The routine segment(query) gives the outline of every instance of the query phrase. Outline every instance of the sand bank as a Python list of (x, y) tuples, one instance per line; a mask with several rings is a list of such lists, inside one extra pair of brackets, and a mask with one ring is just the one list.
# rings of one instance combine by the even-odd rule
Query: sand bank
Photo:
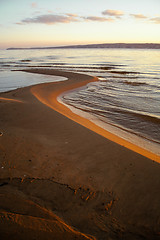
[[(160, 166), (157, 162), (153, 161), (114, 142), (79, 124), (77, 118), (75, 122), (68, 118), (68, 109), (56, 101), (56, 97), (62, 92), (76, 87), (93, 80), (92, 77), (81, 74), (68, 73), (56, 71), (41, 70), (41, 73), (58, 75), (68, 77), (69, 81), (44, 84), (32, 87), (28, 87), (1, 94), (0, 97), (22, 101), (23, 103), (12, 101), (0, 101), (0, 131), (4, 133), (0, 140), (0, 196), (1, 222), (0, 227), (1, 236), (6, 239), (17, 239), (17, 235), (21, 239), (44, 239), (50, 239), (56, 237), (56, 239), (91, 239), (138, 239), (159, 239), (160, 210), (159, 206), (160, 198)], [(39, 69), (32, 72), (40, 72)], [(60, 111), (67, 115), (62, 115)]]
[[(42, 86), (36, 86), (31, 89), (32, 94), (38, 98), (38, 100), (45, 104), (51, 108), (62, 114), (85, 127), (97, 133), (106, 138), (138, 153), (151, 159), (160, 163), (160, 156), (157, 155), (132, 143), (129, 142), (116, 135), (113, 134), (98, 126), (89, 120), (82, 117), (74, 113), (68, 108), (64, 105), (57, 101), (57, 97), (61, 94), (86, 85), (87, 83), (95, 81), (98, 81), (98, 78), (94, 77), (85, 76), (85, 81), (83, 77), (83, 75), (79, 75), (77, 80), (74, 79), (77, 78), (73, 74), (72, 78), (67, 72), (65, 73), (60, 72), (59, 75), (62, 76), (66, 76), (69, 78), (67, 82), (63, 83), (58, 89), (54, 89), (49, 95), (48, 93), (48, 89), (43, 88), (43, 91), (41, 87)], [(26, 72), (28, 72), (44, 74), (53, 74), (55, 73), (51, 71), (53, 70), (48, 70), (47, 72), (43, 70), (30, 70)]]

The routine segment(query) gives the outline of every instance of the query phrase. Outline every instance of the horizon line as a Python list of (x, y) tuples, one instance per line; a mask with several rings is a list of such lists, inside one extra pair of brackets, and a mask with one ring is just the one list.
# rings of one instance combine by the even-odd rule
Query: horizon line
[(11, 47), (4, 49), (7, 50), (21, 50), (27, 49), (25, 50), (34, 49), (49, 49), (66, 48), (96, 48), (100, 47), (105, 48), (140, 48), (145, 47), (143, 48), (151, 47), (155, 49), (160, 49), (160, 43), (149, 43), (145, 42), (147, 43), (104, 43), (92, 44), (74, 44), (70, 45), (52, 46), (45, 46), (27, 47)]

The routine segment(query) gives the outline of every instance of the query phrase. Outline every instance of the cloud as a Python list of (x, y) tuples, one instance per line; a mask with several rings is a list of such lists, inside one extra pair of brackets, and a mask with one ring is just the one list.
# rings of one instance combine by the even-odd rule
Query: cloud
[(23, 23), (22, 22), (18, 22), (15, 24), (19, 25), (23, 25)]
[(117, 10), (106, 10), (102, 12), (103, 15), (107, 15), (113, 17), (119, 18), (124, 15), (124, 12)]
[(137, 19), (147, 19), (147, 17), (145, 15), (141, 14), (131, 14), (129, 15)]
[(33, 2), (31, 5), (32, 8), (37, 8), (38, 6), (36, 2)]
[(78, 17), (78, 15), (76, 14), (67, 13), (66, 15), (70, 17)]
[(138, 20), (142, 19), (146, 19), (146, 20), (156, 24), (160, 24), (160, 17), (156, 17), (150, 18), (142, 14), (131, 14), (129, 15), (135, 18), (136, 19), (140, 19)]
[(52, 25), (58, 23), (66, 23), (75, 22), (79, 20), (75, 17), (68, 14), (66, 15), (59, 15), (50, 14), (46, 15), (42, 15), (32, 18), (28, 18), (24, 19), (19, 23), (16, 24), (30, 24), (34, 23), (39, 24), (43, 24)]
[(160, 24), (160, 17), (157, 17), (149, 19), (154, 23), (156, 24)]
[(96, 21), (100, 22), (111, 21), (109, 22), (114, 21), (113, 19), (109, 18), (101, 17), (93, 16), (89, 16), (87, 17), (83, 17), (83, 19), (90, 21)]

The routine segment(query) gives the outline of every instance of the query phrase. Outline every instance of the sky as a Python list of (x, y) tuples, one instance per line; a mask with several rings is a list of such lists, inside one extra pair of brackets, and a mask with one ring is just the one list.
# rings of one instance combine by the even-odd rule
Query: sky
[(74, 45), (78, 44), (119, 43), (160, 43), (160, 0), (0, 0), (0, 48), (17, 47), (53, 46)]

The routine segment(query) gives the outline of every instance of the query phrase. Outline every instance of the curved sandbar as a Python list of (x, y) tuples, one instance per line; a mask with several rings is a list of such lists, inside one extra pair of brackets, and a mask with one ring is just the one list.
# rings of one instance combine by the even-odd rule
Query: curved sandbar
[(57, 97), (61, 94), (68, 91), (84, 86), (89, 82), (98, 81), (98, 77), (92, 77), (87, 75), (74, 73), (70, 72), (66, 72), (54, 70), (47, 69), (32, 69), (24, 71), (28, 72), (41, 74), (52, 75), (56, 75), (66, 77), (68, 78), (68, 80), (63, 82), (53, 83), (54, 87), (53, 89), (51, 85), (37, 85), (31, 88), (31, 91), (34, 96), (40, 101), (44, 104), (58, 112), (62, 114), (85, 127), (95, 132), (108, 139), (140, 154), (146, 157), (159, 163), (160, 163), (160, 156), (157, 155), (136, 145), (129, 142), (125, 140), (120, 137), (115, 135), (104, 129), (98, 126), (89, 120), (82, 117), (74, 113), (68, 108), (64, 105), (57, 101)]

